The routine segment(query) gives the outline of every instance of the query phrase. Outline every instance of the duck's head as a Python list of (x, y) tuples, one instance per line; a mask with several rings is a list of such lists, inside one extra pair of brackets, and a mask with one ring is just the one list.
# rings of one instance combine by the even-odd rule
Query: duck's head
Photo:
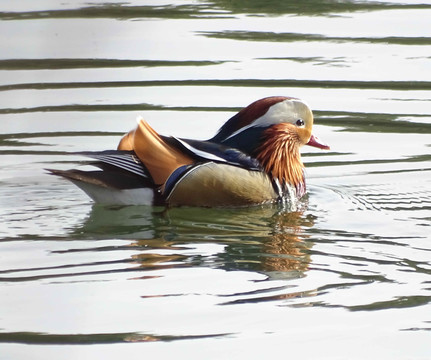
[(323, 149), (329, 149), (329, 146), (322, 142), (312, 134), (313, 121), (313, 114), (309, 107), (299, 99), (279, 96), (260, 99), (243, 109), (224, 124), (215, 137), (210, 140), (240, 149), (259, 160), (266, 172), (281, 183), (290, 184), (302, 189), (305, 185), (303, 174), (303, 166), (300, 155), (299, 150), (303, 145), (307, 145)]
[(313, 114), (309, 107), (301, 99), (279, 96), (274, 96), (258, 100), (243, 109), (231, 118), (221, 127), (219, 131), (210, 141), (220, 143), (237, 148), (253, 156), (267, 136), (265, 135), (271, 128), (288, 131), (292, 142), (299, 147), (304, 145), (308, 145), (323, 149), (329, 149), (329, 146), (323, 143), (316, 137), (312, 133), (313, 121)]

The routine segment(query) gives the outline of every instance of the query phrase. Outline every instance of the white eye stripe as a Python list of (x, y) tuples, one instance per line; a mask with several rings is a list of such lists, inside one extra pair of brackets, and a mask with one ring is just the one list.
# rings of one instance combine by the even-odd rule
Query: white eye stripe
[[(262, 127), (267, 127), (281, 123), (290, 123), (300, 127), (305, 126), (304, 115), (306, 119), (308, 115), (303, 113), (307, 110), (311, 115), (311, 112), (306, 104), (302, 101), (298, 99), (287, 99), (269, 107), (266, 113), (253, 121), (249, 124), (242, 127), (232, 133), (223, 140), (225, 141), (251, 128)], [(298, 120), (302, 121), (302, 125), (298, 125)]]

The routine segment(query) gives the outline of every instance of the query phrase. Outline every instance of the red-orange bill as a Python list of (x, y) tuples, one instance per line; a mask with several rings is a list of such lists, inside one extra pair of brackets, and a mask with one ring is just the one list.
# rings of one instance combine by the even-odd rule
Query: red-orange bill
[(320, 140), (320, 139), (313, 135), (312, 134), (309, 141), (306, 145), (307, 145), (315, 147), (322, 149), (329, 150), (330, 148), (329, 146)]

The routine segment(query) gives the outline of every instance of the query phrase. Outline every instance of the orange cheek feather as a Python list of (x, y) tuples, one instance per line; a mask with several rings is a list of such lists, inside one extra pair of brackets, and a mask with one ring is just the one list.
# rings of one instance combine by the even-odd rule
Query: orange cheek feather
[(303, 167), (299, 151), (300, 146), (303, 145), (303, 141), (301, 140), (296, 128), (292, 124), (281, 123), (271, 127), (264, 132), (264, 139), (257, 151), (256, 156), (264, 168), (266, 172), (276, 179), (282, 184), (285, 183), (296, 186), (304, 182)]

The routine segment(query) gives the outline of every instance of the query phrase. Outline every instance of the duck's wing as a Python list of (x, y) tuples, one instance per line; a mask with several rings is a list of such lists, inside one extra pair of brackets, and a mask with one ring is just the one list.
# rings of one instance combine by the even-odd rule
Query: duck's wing
[(196, 162), (209, 161), (241, 167), (251, 170), (262, 170), (259, 161), (238, 149), (227, 146), (209, 141), (204, 141), (188, 139), (184, 139), (173, 137), (163, 137), (166, 142), (188, 154), (189, 156), (194, 158)]
[(183, 166), (190, 166), (198, 163), (210, 161), (238, 166), (251, 169), (261, 169), (258, 161), (237, 149), (224, 145), (215, 142), (185, 139), (163, 136), (159, 134), (143, 119), (139, 119), (137, 128), (124, 136), (119, 143), (118, 150), (133, 150), (148, 171), (155, 183), (159, 185), (163, 185), (174, 171)]

